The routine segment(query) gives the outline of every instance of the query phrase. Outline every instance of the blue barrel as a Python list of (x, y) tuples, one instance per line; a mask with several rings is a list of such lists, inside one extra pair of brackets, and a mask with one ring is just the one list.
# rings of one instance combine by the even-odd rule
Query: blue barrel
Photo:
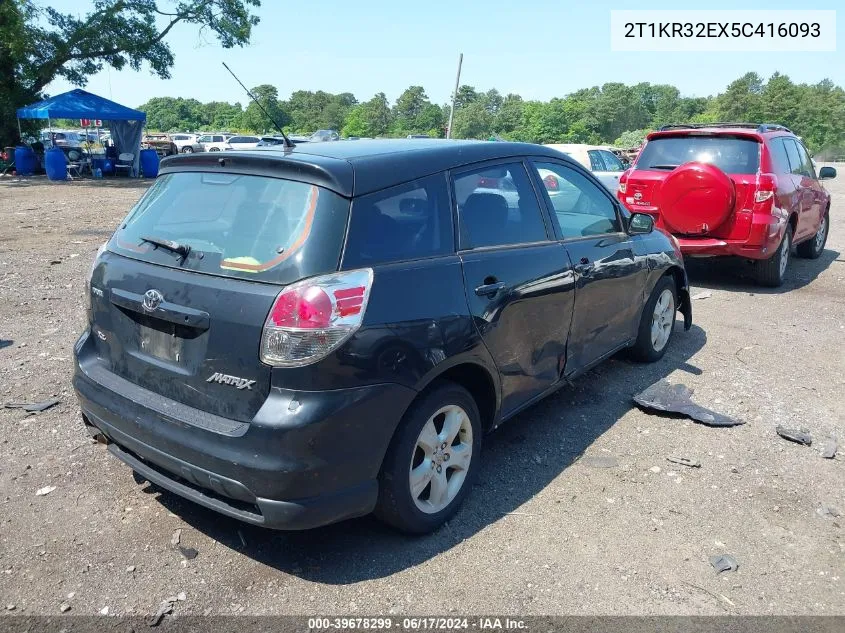
[(61, 148), (55, 147), (45, 151), (45, 169), (48, 179), (52, 181), (63, 181), (67, 179), (67, 158), (64, 152)]
[(103, 174), (114, 174), (114, 160), (110, 158), (105, 158), (102, 162), (102, 167), (101, 167)]
[(15, 169), (18, 176), (29, 176), (33, 175), (37, 164), (37, 158), (34, 151), (31, 148), (23, 146), (16, 147), (14, 156), (15, 160)]
[(139, 156), (141, 172), (145, 178), (153, 178), (157, 177), (159, 166), (159, 159), (158, 155), (154, 149), (142, 149)]

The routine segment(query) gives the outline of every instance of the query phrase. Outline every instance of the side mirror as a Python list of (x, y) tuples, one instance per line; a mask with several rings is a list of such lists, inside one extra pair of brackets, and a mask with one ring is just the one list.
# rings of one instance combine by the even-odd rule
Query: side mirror
[(628, 228), (628, 233), (632, 235), (647, 234), (652, 232), (654, 228), (654, 219), (651, 215), (642, 213), (633, 213), (629, 219)]
[(818, 179), (821, 180), (832, 179), (836, 177), (837, 173), (835, 168), (827, 166), (820, 168)]

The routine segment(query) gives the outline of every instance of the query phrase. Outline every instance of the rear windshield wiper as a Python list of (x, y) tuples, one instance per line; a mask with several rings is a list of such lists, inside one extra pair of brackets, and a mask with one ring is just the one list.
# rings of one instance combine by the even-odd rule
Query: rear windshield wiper
[(190, 246), (175, 241), (154, 237), (145, 237), (143, 236), (139, 238), (143, 242), (147, 242), (159, 247), (161, 247), (181, 255), (183, 261), (186, 259), (191, 250)]
[(680, 166), (679, 165), (661, 164), (655, 164), (650, 166), (649, 164), (648, 169), (673, 170)]

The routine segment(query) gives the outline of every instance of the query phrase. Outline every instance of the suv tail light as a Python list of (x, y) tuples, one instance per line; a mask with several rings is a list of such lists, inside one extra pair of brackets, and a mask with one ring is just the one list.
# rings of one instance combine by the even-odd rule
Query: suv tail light
[(758, 177), (757, 186), (755, 191), (754, 200), (755, 203), (763, 203), (773, 198), (777, 189), (777, 180), (775, 174), (762, 174)]
[(368, 301), (373, 279), (373, 271), (368, 268), (353, 271), (341, 272), (309, 279), (288, 286), (277, 297), (264, 325), (262, 336), (260, 358), (267, 365), (282, 367), (293, 367), (307, 365), (322, 359), (349, 339), (361, 326)]
[(631, 167), (623, 172), (619, 179), (618, 192), (625, 195), (627, 188), (627, 181), (631, 171)]

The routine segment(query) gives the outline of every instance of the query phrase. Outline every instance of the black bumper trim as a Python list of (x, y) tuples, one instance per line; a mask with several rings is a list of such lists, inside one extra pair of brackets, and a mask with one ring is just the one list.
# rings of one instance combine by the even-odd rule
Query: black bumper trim
[(233, 503), (221, 497), (212, 496), (197, 488), (177, 480), (149, 464), (112, 442), (108, 447), (109, 452), (152, 483), (180, 496), (219, 513), (252, 524), (268, 528), (284, 530), (300, 530), (309, 529), (368, 514), (374, 509), (378, 494), (377, 481), (371, 480), (345, 490), (328, 495), (290, 501), (282, 501), (259, 498), (254, 499), (255, 511), (250, 511), (243, 502)]

